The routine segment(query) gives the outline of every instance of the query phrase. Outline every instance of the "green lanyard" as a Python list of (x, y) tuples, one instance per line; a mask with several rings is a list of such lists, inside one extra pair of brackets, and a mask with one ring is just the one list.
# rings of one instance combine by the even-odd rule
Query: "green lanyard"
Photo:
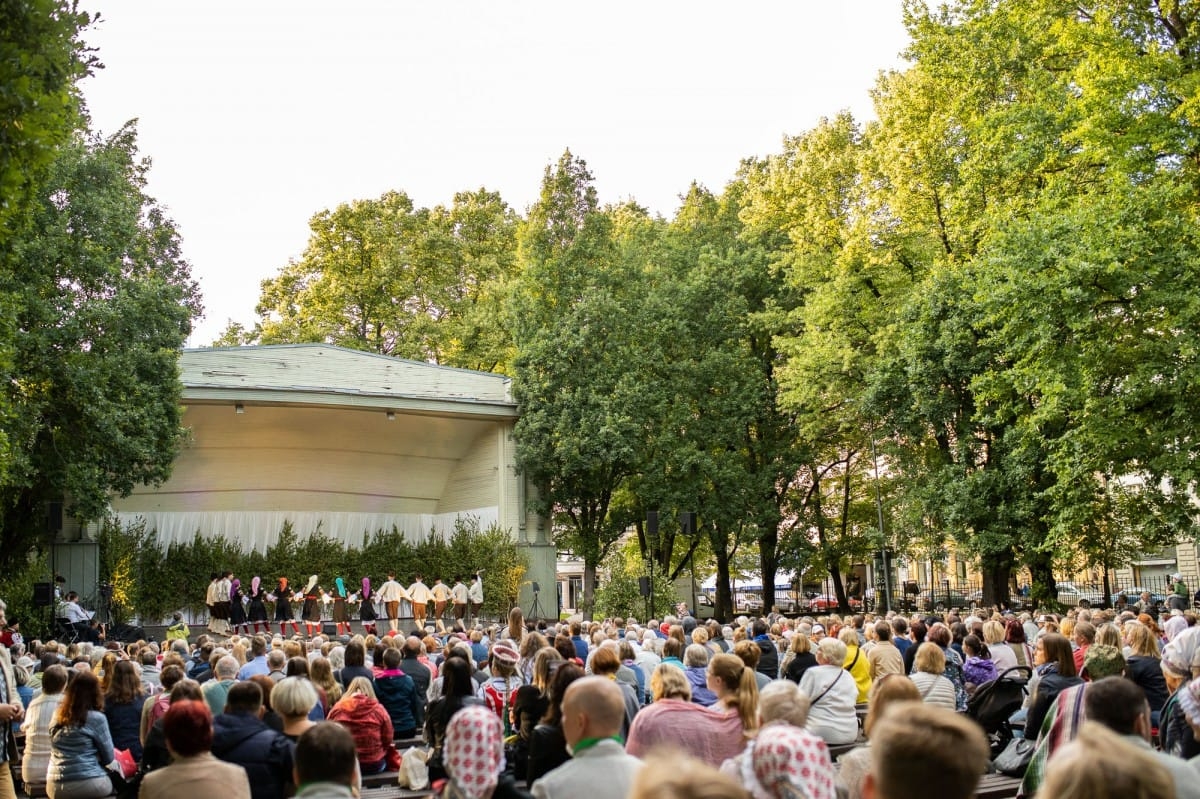
[(586, 738), (579, 741), (573, 748), (573, 756), (577, 756), (583, 751), (594, 746), (602, 741), (609, 740), (614, 741), (623, 746), (625, 741), (618, 735), (596, 738)]

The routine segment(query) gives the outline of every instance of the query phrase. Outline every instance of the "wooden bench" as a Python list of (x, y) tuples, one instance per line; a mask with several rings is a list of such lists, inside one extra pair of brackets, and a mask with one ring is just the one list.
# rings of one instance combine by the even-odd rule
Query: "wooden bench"
[(991, 773), (983, 776), (975, 793), (976, 799), (1011, 799), (1017, 795), (1021, 784), (1021, 778), (1011, 777), (998, 773)]

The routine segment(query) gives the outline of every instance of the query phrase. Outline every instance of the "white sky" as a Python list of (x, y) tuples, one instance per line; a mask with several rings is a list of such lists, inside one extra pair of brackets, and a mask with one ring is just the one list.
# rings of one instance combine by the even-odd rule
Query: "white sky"
[(544, 169), (567, 148), (588, 162), (603, 203), (630, 198), (669, 218), (693, 179), (718, 192), (732, 177), (741, 158), (780, 151), (782, 136), (798, 134), (847, 107), (860, 119), (872, 116), (869, 92), (879, 71), (900, 66), (899, 53), (907, 42), (898, 0), (782, 0), (771, 2), (565, 2), (343, 1), (84, 0), (103, 19), (84, 36), (107, 67), (83, 84), (95, 128), (105, 134), (138, 117), (141, 152), (152, 159), (149, 191), (175, 219), (207, 309), (189, 344), (206, 346), (231, 319), (251, 325), (260, 282), (303, 253), (312, 214), (347, 201), (401, 189), (420, 207), (451, 203), (454, 192), (487, 186), (521, 213), (536, 199)]

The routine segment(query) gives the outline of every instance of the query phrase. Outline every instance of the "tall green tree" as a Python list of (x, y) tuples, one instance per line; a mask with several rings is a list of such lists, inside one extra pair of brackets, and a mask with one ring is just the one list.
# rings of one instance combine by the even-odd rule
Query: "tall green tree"
[(607, 550), (624, 529), (622, 520), (612, 515), (612, 501), (624, 482), (640, 468), (647, 416), (642, 339), (649, 329), (641, 308), (638, 276), (623, 268), (614, 237), (612, 217), (599, 208), (592, 177), (584, 161), (566, 151), (553, 168), (547, 168), (538, 202), (531, 208), (519, 239), (523, 270), (510, 309), (516, 351), (512, 389), (521, 413), (514, 430), (518, 464), (537, 488), (536, 509), (553, 520), (559, 546), (573, 552), (584, 561), (584, 607), (589, 615), (593, 606), (596, 569)]
[(6, 288), (16, 303), (15, 368), (1, 388), (5, 402), (18, 411), (7, 425), (12, 447), (0, 493), (0, 565), (6, 567), (22, 560), (43, 533), (47, 501), (65, 501), (67, 510), (87, 521), (103, 517), (111, 494), (127, 495), (138, 485), (165, 481), (184, 436), (177, 355), (202, 307), (174, 226), (144, 190), (148, 162), (138, 158), (135, 131), (131, 123), (106, 140), (82, 133), (61, 150), (38, 190), (39, 203), (27, 230), (7, 241), (20, 273), (6, 275)]
[[(40, 186), (58, 151), (80, 127), (78, 81), (99, 65), (80, 37), (93, 18), (65, 0), (5, 0), (0, 3), (0, 201), (0, 383), (9, 384), (19, 372), (16, 341), (22, 333), (17, 326), (20, 298), (12, 291), (21, 281), (22, 265), (16, 260), (14, 243), (27, 232), (31, 214), (38, 208)], [(8, 472), (22, 444), (10, 438), (21, 412), (0, 393), (0, 486), (8, 479)]]

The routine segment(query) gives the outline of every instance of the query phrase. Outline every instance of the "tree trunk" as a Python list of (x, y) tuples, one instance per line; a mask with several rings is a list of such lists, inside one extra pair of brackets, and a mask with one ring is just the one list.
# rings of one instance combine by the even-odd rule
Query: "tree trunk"
[(1053, 574), (1052, 557), (1049, 553), (1034, 552), (1027, 555), (1026, 563), (1031, 575), (1031, 597), (1036, 607), (1043, 607), (1049, 603), (1057, 601), (1057, 592)]
[(844, 612), (848, 611), (849, 605), (842, 580), (838, 560), (829, 542), (823, 510), (820, 489), (820, 473), (814, 468), (814, 483), (812, 495), (813, 499), (818, 533), (818, 542), (821, 550), (821, 554), (833, 583), (835, 596), (839, 607), (839, 611)]
[(763, 529), (763, 533), (759, 543), (760, 572), (762, 588), (763, 608), (764, 614), (771, 612), (775, 601), (775, 576), (778, 566), (778, 524), (772, 527)]
[(714, 612), (715, 617), (720, 620), (732, 619), (734, 615), (733, 610), (733, 602), (730, 579), (730, 560), (727, 548), (723, 546), (714, 548), (717, 568), (716, 585), (716, 594)]
[(982, 602), (984, 606), (1001, 605), (1007, 604), (1010, 600), (1009, 586), (1012, 569), (1012, 557), (1010, 553), (986, 555), (981, 558), (981, 570), (983, 579), (982, 592)]

